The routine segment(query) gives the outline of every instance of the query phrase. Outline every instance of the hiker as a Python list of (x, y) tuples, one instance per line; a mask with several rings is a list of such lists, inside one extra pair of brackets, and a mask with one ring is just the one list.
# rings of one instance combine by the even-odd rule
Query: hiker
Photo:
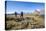
[(21, 17), (23, 17), (23, 12), (21, 12)]
[(17, 12), (15, 12), (15, 17), (17, 17)]
[(21, 12), (21, 17), (20, 15), (21, 20), (25, 20), (23, 18), (23, 12)]

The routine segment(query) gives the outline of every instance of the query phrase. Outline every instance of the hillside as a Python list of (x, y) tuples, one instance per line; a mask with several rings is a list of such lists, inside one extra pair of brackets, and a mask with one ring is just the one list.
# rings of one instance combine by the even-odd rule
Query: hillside
[(16, 15), (7, 15), (6, 20), (6, 29), (10, 30), (9, 29), (11, 30), (14, 29), (12, 30), (17, 29), (29, 29), (40, 28), (44, 28), (45, 27), (44, 24), (45, 26), (44, 21), (44, 17), (43, 19), (42, 15), (36, 15), (28, 14), (24, 14), (23, 19), (19, 16), (21, 15), (17, 15), (17, 17), (14, 16)]

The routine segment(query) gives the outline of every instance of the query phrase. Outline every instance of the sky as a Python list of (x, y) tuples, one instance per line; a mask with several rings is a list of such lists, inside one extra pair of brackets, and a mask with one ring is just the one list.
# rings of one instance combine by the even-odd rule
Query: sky
[(15, 11), (19, 13), (21, 13), (22, 10), (24, 13), (32, 13), (34, 10), (39, 9), (40, 10), (45, 8), (44, 5), (44, 3), (40, 3), (34, 2), (27, 2), (15, 1), (7, 1), (7, 6), (6, 4), (7, 9), (6, 7), (6, 13), (9, 14), (16, 12)]

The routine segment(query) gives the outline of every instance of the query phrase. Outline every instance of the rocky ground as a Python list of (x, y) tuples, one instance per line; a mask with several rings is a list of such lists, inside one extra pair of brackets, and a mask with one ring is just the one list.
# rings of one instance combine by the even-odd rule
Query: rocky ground
[(5, 29), (8, 30), (13, 30), (26, 29), (31, 29), (40, 28), (44, 28), (45, 26), (44, 22), (44, 18), (41, 16), (26, 16), (22, 18), (13, 16), (12, 17), (10, 16), (8, 17), (6, 17), (6, 21), (5, 24), (6, 22), (5, 26), (6, 24)]

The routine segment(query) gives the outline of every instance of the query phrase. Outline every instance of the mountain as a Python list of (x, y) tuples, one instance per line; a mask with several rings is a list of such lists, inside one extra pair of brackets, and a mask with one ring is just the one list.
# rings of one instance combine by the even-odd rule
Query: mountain
[(45, 10), (41, 10), (40, 13), (40, 15), (45, 15)]
[(45, 15), (45, 10), (36, 10), (38, 9), (34, 10), (33, 14), (44, 15)]

